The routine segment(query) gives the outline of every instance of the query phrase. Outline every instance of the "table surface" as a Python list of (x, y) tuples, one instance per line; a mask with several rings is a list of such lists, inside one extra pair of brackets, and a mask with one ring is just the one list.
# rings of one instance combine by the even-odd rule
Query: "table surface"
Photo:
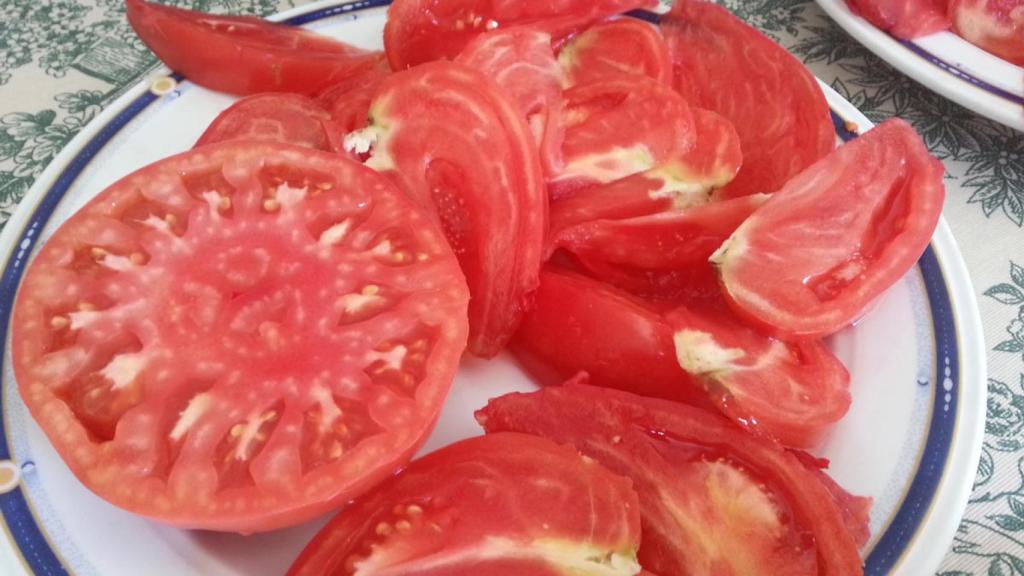
[[(988, 352), (988, 414), (985, 443), (971, 500), (955, 540), (939, 572), (940, 576), (1024, 576), (1024, 228), (1024, 134), (994, 123), (928, 91), (875, 57), (829, 20), (815, 3), (803, 0), (723, 0), (734, 12), (784, 45), (806, 63), (811, 70), (876, 122), (896, 115), (910, 121), (921, 134), (933, 154), (944, 161), (948, 173), (945, 214), (963, 253), (979, 300)], [(80, 129), (127, 88), (143, 78), (157, 63), (136, 39), (124, 20), (122, 0), (0, 0), (0, 207), (1, 228), (37, 176)], [(207, 11), (266, 15), (303, 3), (273, 0), (172, 0), (175, 5)]]

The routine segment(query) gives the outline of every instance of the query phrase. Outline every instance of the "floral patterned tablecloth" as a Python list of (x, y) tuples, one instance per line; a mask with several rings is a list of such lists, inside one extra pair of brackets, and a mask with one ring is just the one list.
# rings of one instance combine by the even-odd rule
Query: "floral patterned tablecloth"
[[(897, 115), (911, 122), (946, 166), (948, 193), (944, 212), (965, 257), (977, 293), (984, 324), (989, 366), (987, 435), (971, 501), (959, 531), (940, 571), (941, 576), (1024, 576), (1024, 135), (970, 112), (925, 89), (875, 57), (832, 23), (814, 3), (803, 0), (724, 0), (733, 11), (786, 46), (824, 80), (876, 122)], [(0, 227), (6, 221), (37, 176), (78, 131), (126, 88), (144, 77), (157, 64), (125, 23), (122, 0), (0, 0)], [(172, 4), (207, 11), (266, 15), (304, 2), (279, 0), (173, 0)]]

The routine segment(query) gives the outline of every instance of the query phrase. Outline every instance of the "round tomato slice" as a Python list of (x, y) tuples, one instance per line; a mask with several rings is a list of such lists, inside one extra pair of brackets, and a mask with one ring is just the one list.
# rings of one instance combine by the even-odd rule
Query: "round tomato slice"
[(851, 576), (863, 574), (857, 544), (864, 531), (866, 500), (850, 497), (821, 473), (808, 457), (802, 457), (775, 444), (752, 436), (715, 414), (675, 402), (639, 397), (622, 391), (571, 384), (527, 394), (513, 393), (492, 400), (476, 416), (487, 432), (525, 432), (569, 444), (613, 471), (631, 479), (639, 497), (642, 532), (639, 560), (645, 568), (659, 574), (707, 576), (730, 574), (765, 574)]
[(479, 35), (466, 46), (455, 60), (477, 70), (495, 81), (501, 90), (517, 104), (531, 129), (546, 175), (553, 176), (562, 170), (561, 148), (564, 135), (564, 125), (561, 112), (563, 106), (562, 89), (563, 75), (551, 47), (551, 36), (546, 32), (528, 27), (515, 27), (510, 29), (494, 31)]
[(428, 454), (345, 509), (313, 539), (289, 571), (289, 576), (320, 576), (331, 574), (434, 576), (482, 575), (493, 576), (559, 576), (570, 574), (601, 576), (631, 576), (641, 571), (636, 559), (640, 533), (639, 504), (628, 480), (615, 475), (573, 449), (539, 437), (513, 433), (500, 433), (470, 438)]
[(372, 149), (369, 166), (387, 173), (414, 198), (435, 211), (462, 266), (472, 295), (469, 307), (470, 336), (469, 351), (486, 358), (499, 352), (515, 329), (529, 303), (529, 294), (536, 288), (547, 224), (547, 199), (539, 160), (525, 120), (512, 102), (505, 98), (497, 85), (477, 71), (455, 62), (431, 62), (386, 78), (371, 107), (371, 126), (347, 137), (346, 142), (356, 151)]
[(1024, 9), (1018, 0), (1003, 1), (997, 0), (952, 0), (949, 4), (949, 12), (955, 32), (972, 43), (991, 53), (1020, 66), (1024, 66)]
[(944, 197), (943, 164), (931, 156), (915, 130), (903, 120), (891, 119), (864, 134), (797, 175), (739, 227), (711, 259), (718, 269), (727, 298), (745, 319), (774, 334), (788, 338), (820, 338), (836, 332), (856, 320), (876, 298), (912, 267), (928, 244), (940, 216)]
[(137, 35), (166, 65), (204, 87), (237, 95), (245, 95), (263, 92), (292, 92), (310, 95), (337, 81), (377, 66), (384, 56), (379, 52), (370, 52), (302, 29), (269, 22), (258, 18), (222, 16), (165, 6), (141, 0), (125, 0), (127, 19)]
[(596, 24), (568, 42), (559, 52), (558, 60), (564, 70), (568, 86), (593, 82), (603, 77), (618, 75), (624, 73), (648, 76), (666, 85), (671, 85), (673, 71), (668, 47), (657, 28), (649, 23), (633, 18), (624, 18)]
[(743, 165), (735, 179), (720, 192), (727, 197), (774, 192), (793, 175), (830, 152), (834, 148), (835, 136), (827, 103), (816, 80), (802, 63), (762, 33), (739, 20), (722, 7), (706, 0), (679, 0), (673, 3), (672, 11), (661, 19), (661, 29), (668, 43), (674, 63), (676, 88), (691, 104), (719, 113), (733, 124), (739, 136), (743, 152)]
[(298, 94), (278, 93), (267, 93), (246, 97), (234, 103), (215, 118), (196, 142), (196, 146), (231, 140), (264, 140), (328, 151), (337, 150), (340, 146), (338, 131), (332, 127), (330, 115), (312, 99)]
[(523, 2), (518, 0), (395, 0), (389, 8), (384, 31), (385, 52), (393, 70), (402, 70), (430, 60), (454, 59), (473, 38), (487, 31), (519, 25), (535, 25), (550, 33), (556, 40), (588, 23), (635, 9), (655, 6), (657, 2), (650, 0), (559, 0), (551, 2)]
[(308, 520), (349, 500), (405, 464), (430, 431), (452, 381), (466, 338), (467, 291), (456, 261), (439, 228), (384, 177), (336, 154), (267, 143), (237, 141), (209, 145), (147, 166), (112, 185), (75, 214), (47, 241), (28, 269), (14, 311), (12, 344), (15, 375), (23, 401), (66, 463), (88, 488), (119, 507), (177, 526), (241, 532), (264, 531)]
[[(911, 39), (948, 29), (951, 23), (947, 13), (947, 0), (847, 0), (847, 4), (853, 12), (860, 15), (877, 27), (899, 38)], [(951, 7), (950, 14), (954, 13)]]

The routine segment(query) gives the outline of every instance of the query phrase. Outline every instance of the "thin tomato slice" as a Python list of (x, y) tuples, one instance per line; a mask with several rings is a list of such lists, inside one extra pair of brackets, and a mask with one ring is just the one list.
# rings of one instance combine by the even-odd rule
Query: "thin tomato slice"
[(565, 92), (566, 133), (563, 144), (564, 170), (548, 185), (553, 199), (559, 199), (587, 186), (610, 182), (663, 165), (686, 154), (693, 148), (696, 138), (696, 130), (692, 113), (687, 102), (670, 88), (647, 77), (623, 74), (615, 77), (604, 77), (593, 83), (573, 87)]
[(775, 192), (787, 179), (833, 150), (835, 138), (828, 107), (821, 89), (807, 68), (783, 48), (718, 5), (704, 0), (679, 0), (662, 20), (661, 29), (669, 45), (674, 63), (676, 88), (691, 104), (717, 112), (732, 122), (738, 132), (743, 152), (743, 164), (735, 180), (721, 191), (726, 197)]
[(330, 114), (310, 98), (296, 94), (278, 93), (251, 95), (236, 102), (222, 112), (215, 118), (196, 142), (196, 146), (231, 140), (264, 140), (328, 151), (340, 149), (340, 133), (332, 126)]
[(672, 329), (676, 355), (680, 366), (703, 383), (711, 399), (723, 413), (755, 433), (774, 439), (787, 446), (806, 448), (817, 446), (824, 434), (847, 412), (850, 405), (849, 374), (840, 362), (821, 341), (787, 343), (765, 336), (742, 322), (722, 303), (702, 302), (700, 306), (678, 308), (666, 317)]
[(523, 2), (518, 0), (397, 0), (389, 8), (384, 33), (385, 52), (393, 70), (402, 70), (424, 62), (442, 59), (454, 59), (473, 38), (487, 31), (519, 25), (536, 25), (550, 33), (556, 40), (591, 22), (634, 9), (655, 6), (657, 2), (650, 0), (559, 0), (551, 2)]
[[(947, 4), (953, 4), (944, 0), (847, 0), (847, 4), (853, 12), (857, 13), (879, 28), (899, 38), (911, 39), (948, 29), (952, 23), (947, 15)], [(952, 6), (948, 13), (953, 14)]]
[(551, 46), (550, 33), (528, 27), (515, 27), (510, 29), (493, 31), (478, 36), (463, 49), (456, 61), (478, 70), (495, 81), (501, 90), (516, 103), (531, 129), (546, 175), (553, 176), (562, 170), (561, 148), (564, 135), (562, 85), (563, 76)]
[[(616, 390), (569, 384), (528, 394), (512, 393), (492, 400), (476, 416), (488, 433), (513, 431), (534, 434), (569, 444), (614, 471), (630, 478), (639, 496), (642, 530), (639, 559), (644, 568), (660, 574), (707, 576), (730, 574), (768, 574), (845, 576), (862, 574), (857, 542), (865, 527), (847, 522), (864, 520), (863, 514), (849, 513), (852, 496), (832, 496), (838, 485), (824, 481), (809, 457), (802, 458), (776, 444), (756, 438), (714, 414), (682, 404), (637, 396)], [(861, 510), (868, 504), (860, 499), (855, 507)]]
[(528, 305), (529, 294), (536, 288), (547, 224), (547, 200), (540, 163), (525, 121), (512, 102), (504, 97), (497, 85), (478, 71), (457, 63), (431, 62), (391, 76), (384, 81), (371, 108), (372, 123), (368, 128), (345, 139), (357, 150), (362, 143), (373, 149), (367, 164), (388, 174), (424, 206), (433, 207), (460, 262), (470, 288), (470, 351), (480, 356), (491, 357), (502, 348), (515, 329)]
[(382, 53), (363, 50), (302, 29), (269, 22), (258, 18), (222, 16), (165, 6), (141, 0), (125, 0), (127, 19), (137, 35), (166, 65), (204, 87), (233, 94), (245, 95), (263, 92), (291, 92), (312, 95), (334, 82), (377, 66), (383, 58)]
[(357, 163), (329, 153), (269, 143), (235, 141), (205, 146), (152, 164), (116, 182), (74, 215), (47, 241), (29, 267), (14, 310), (12, 352), (20, 396), (67, 465), (89, 489), (120, 507), (176, 526), (245, 532), (265, 531), (308, 520), (351, 499), (408, 462), (437, 419), (466, 340), (467, 291), (455, 257), (429, 215), (407, 200), (388, 180)]
[(618, 75), (623, 73), (647, 76), (667, 85), (671, 84), (673, 73), (668, 47), (657, 28), (649, 23), (633, 18), (624, 18), (596, 24), (566, 43), (559, 53), (558, 60), (564, 70), (568, 86), (593, 82), (603, 77)]
[(373, 98), (383, 79), (390, 75), (390, 70), (378, 67), (330, 86), (317, 95), (316, 100), (329, 111), (334, 124), (342, 135), (365, 127), (369, 124), (369, 109)]
[(869, 305), (913, 266), (928, 244), (940, 216), (944, 197), (943, 164), (931, 156), (912, 126), (901, 120), (892, 118), (798, 174), (738, 229), (712, 258), (718, 269), (724, 290), (736, 310), (749, 321), (774, 334), (789, 338), (820, 338), (840, 330), (861, 316)]
[(411, 576), (453, 576), (474, 574), (492, 576), (559, 576), (569, 574), (612, 576), (631, 576), (641, 571), (635, 557), (640, 535), (639, 505), (629, 482), (572, 449), (532, 435), (501, 433), (471, 438), (445, 447), (414, 462), (405, 470), (346, 508), (314, 538), (288, 572), (289, 576), (322, 576), (330, 574), (399, 574)]
[(1024, 12), (1019, 1), (979, 0), (952, 0), (949, 4), (949, 13), (954, 30), (963, 38), (989, 52), (1020, 66), (1024, 66)]

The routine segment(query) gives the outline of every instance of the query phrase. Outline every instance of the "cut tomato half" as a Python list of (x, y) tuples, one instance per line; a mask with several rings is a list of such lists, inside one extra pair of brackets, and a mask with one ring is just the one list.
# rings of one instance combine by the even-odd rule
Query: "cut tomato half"
[(847, 495), (832, 482), (822, 480), (821, 473), (809, 457), (802, 458), (776, 444), (756, 438), (714, 414), (685, 405), (604, 388), (568, 384), (528, 394), (516, 393), (493, 399), (476, 416), (488, 433), (515, 431), (534, 434), (569, 444), (614, 471), (630, 478), (639, 496), (642, 531), (639, 559), (644, 568), (660, 574), (710, 576), (726, 574), (769, 574), (846, 576), (863, 574), (857, 539), (864, 533), (863, 515), (849, 512), (866, 508), (867, 501)]
[(943, 164), (931, 156), (912, 126), (894, 118), (865, 133), (797, 175), (738, 228), (712, 259), (717, 266), (725, 293), (737, 312), (763, 329), (785, 338), (821, 338), (844, 328), (861, 316), (869, 305), (913, 266), (928, 244), (939, 219), (944, 199)]
[(119, 507), (177, 526), (241, 532), (264, 531), (302, 522), (337, 507), (402, 467), (424, 440), (438, 416), (465, 344), (467, 291), (455, 257), (433, 221), (383, 177), (357, 163), (329, 153), (271, 143), (235, 141), (208, 145), (149, 165), (113, 184), (73, 216), (47, 241), (29, 267), (14, 309), (12, 357), (21, 398), (67, 465), (88, 488)]
[(566, 77), (567, 85), (586, 84), (608, 76), (616, 76), (624, 73), (647, 76), (667, 85), (671, 85), (673, 70), (668, 48), (657, 27), (635, 18), (622, 18), (596, 24), (573, 38), (561, 48), (558, 58)]
[(364, 50), (299, 28), (269, 22), (256, 17), (223, 16), (176, 8), (140, 0), (125, 0), (127, 19), (137, 35), (168, 67), (200, 85), (211, 89), (238, 95), (245, 95), (263, 92), (291, 92), (312, 95), (331, 84), (374, 67), (382, 61), (383, 53)]
[(340, 132), (331, 125), (331, 115), (313, 100), (302, 95), (283, 93), (267, 93), (246, 97), (234, 103), (215, 118), (196, 142), (196, 146), (231, 140), (264, 140), (328, 151), (340, 149)]
[(289, 576), (321, 576), (331, 574), (382, 574), (429, 576), (485, 575), (490, 576), (560, 576), (568, 574), (603, 576), (631, 576), (641, 571), (636, 559), (640, 533), (639, 504), (629, 481), (612, 473), (572, 449), (532, 435), (501, 433), (467, 439), (427, 455), (347, 507), (313, 539), (288, 572)]
[(491, 357), (502, 348), (516, 328), (529, 302), (529, 294), (536, 288), (547, 225), (547, 199), (540, 164), (529, 130), (519, 111), (490, 79), (465, 65), (448, 62), (431, 62), (388, 77), (382, 84), (371, 108), (371, 126), (345, 139), (356, 151), (363, 142), (373, 152), (367, 164), (390, 175), (402, 188), (423, 205), (434, 209), (462, 266), (470, 288), (470, 351), (481, 356)]
[(802, 63), (762, 33), (739, 20), (724, 8), (706, 0), (678, 0), (661, 21), (661, 29), (669, 45), (675, 68), (674, 82), (677, 90), (692, 104), (719, 113), (733, 124), (739, 135), (743, 153), (743, 165), (735, 179), (720, 192), (726, 197), (775, 192), (792, 176), (830, 152), (834, 148), (835, 134), (824, 95), (816, 80)]

